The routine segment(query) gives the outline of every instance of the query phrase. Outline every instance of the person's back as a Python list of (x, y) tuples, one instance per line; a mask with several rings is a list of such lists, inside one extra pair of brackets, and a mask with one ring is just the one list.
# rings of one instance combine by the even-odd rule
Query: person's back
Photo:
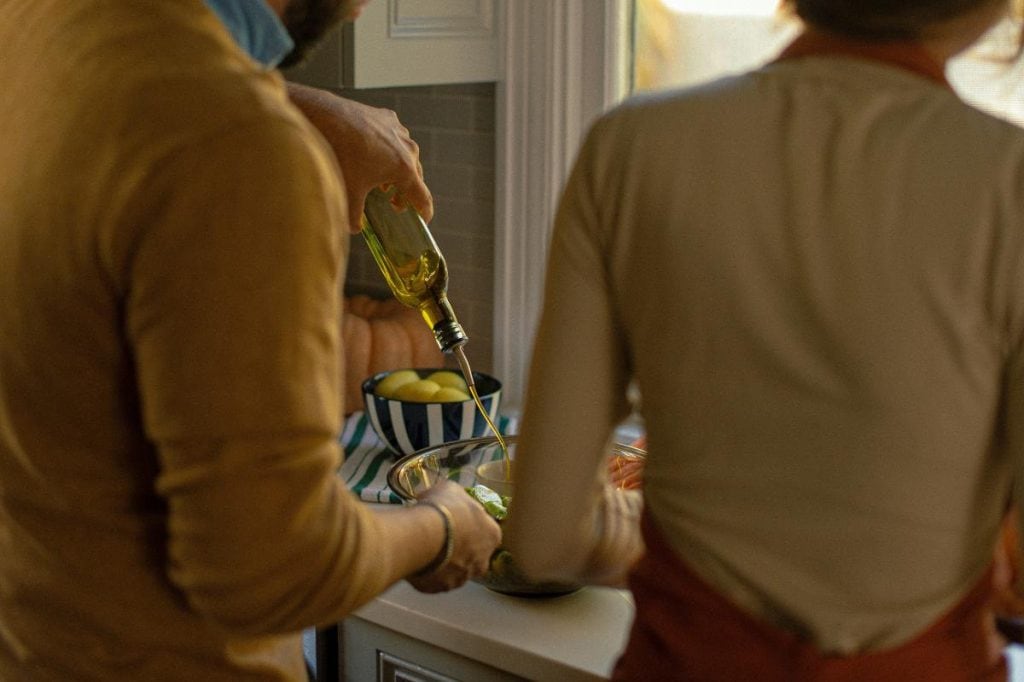
[[(519, 451), (529, 468), (512, 541), (530, 565), (554, 574), (572, 548), (541, 557), (542, 547), (579, 547), (576, 510), (536, 536), (543, 499), (573, 497), (563, 480), (582, 475), (609, 421), (624, 414), (618, 388), (634, 375), (641, 392), (650, 453), (644, 476), (645, 511), (672, 553), (735, 606), (835, 657), (887, 650), (905, 644), (953, 608), (985, 574), (1008, 499), (1020, 432), (1021, 378), (1016, 376), (1024, 323), (1024, 131), (967, 107), (935, 76), (880, 59), (822, 51), (684, 92), (638, 98), (604, 117), (592, 130), (567, 189), (555, 231), (545, 310), (536, 350)], [(673, 636), (650, 626), (641, 600), (639, 633)], [(630, 672), (642, 669), (650, 656), (626, 654)], [(668, 617), (686, 621), (684, 605), (666, 602)], [(567, 409), (569, 390), (595, 397)], [(566, 363), (570, 336), (584, 339)], [(669, 592), (673, 581), (663, 569), (658, 578)]]
[[(247, 60), (200, 0), (122, 0), (116, 1), (12, 0), (0, 5), (0, 126), (5, 132), (0, 155), (0, 489), (0, 678), (69, 680), (305, 679), (298, 633), (268, 637), (259, 631), (289, 632), (287, 625), (267, 625), (258, 610), (261, 581), (286, 579), (289, 546), (236, 546), (224, 535), (224, 556), (172, 556), (167, 541), (208, 530), (184, 508), (168, 510), (166, 498), (185, 486), (210, 483), (198, 459), (182, 460), (196, 443), (226, 443), (243, 433), (254, 447), (295, 415), (279, 386), (263, 384), (256, 352), (272, 357), (285, 345), (268, 334), (262, 347), (238, 347), (237, 357), (249, 359), (253, 377), (227, 376), (240, 368), (212, 356), (159, 366), (150, 363), (155, 344), (173, 336), (201, 343), (204, 323), (209, 333), (248, 339), (250, 319), (221, 319), (221, 299), (268, 295), (259, 279), (280, 280), (276, 272), (222, 271), (223, 282), (198, 281), (207, 265), (234, 253), (258, 259), (274, 235), (216, 233), (237, 217), (204, 213), (224, 204), (203, 199), (228, 192), (245, 220), (248, 193), (266, 188), (248, 184), (259, 174), (294, 168), (295, 185), (311, 197), (337, 188), (328, 156), (310, 153), (304, 121), (288, 109), (279, 77)], [(328, 362), (301, 398), (318, 407), (305, 413), (306, 438), (323, 439), (321, 470), (338, 461), (330, 443), (338, 408)], [(232, 492), (210, 486), (208, 510), (221, 510), (225, 518), (208, 520), (236, 529), (270, 511), (285, 519), (294, 511), (283, 501), (268, 495), (265, 509), (232, 509)], [(335, 215), (316, 205), (281, 212), (321, 212), (326, 288), (336, 286), (342, 252), (340, 204)], [(209, 408), (218, 401), (246, 403), (246, 394), (264, 396), (266, 417)], [(259, 461), (238, 468), (238, 486), (260, 485)], [(274, 147), (274, 163), (236, 177), (230, 174)], [(263, 263), (291, 260), (289, 240), (280, 239), (281, 254), (265, 253)], [(177, 290), (183, 305), (162, 308), (167, 290)], [(170, 460), (160, 461), (152, 443), (163, 438)], [(208, 616), (222, 598), (221, 624)], [(177, 187), (191, 181), (194, 190), (184, 200)], [(236, 569), (246, 575), (209, 587)], [(253, 590), (230, 604), (239, 584)], [(292, 201), (296, 192), (281, 190), (281, 202)], [(177, 514), (178, 527), (168, 527), (168, 513)], [(188, 585), (213, 592), (187, 594)], [(154, 405), (153, 397), (181, 402)]]
[[(961, 106), (949, 91), (880, 65), (823, 59), (807, 64), (781, 63), (707, 93), (621, 113), (620, 123), (655, 132), (607, 155), (621, 159), (650, 159), (669, 144), (684, 167), (648, 162), (645, 177), (627, 180), (619, 191), (642, 210), (608, 236), (612, 288), (635, 364), (650, 441), (656, 452), (645, 473), (645, 501), (675, 549), (740, 602), (758, 600), (757, 610), (804, 624), (828, 650), (844, 652), (899, 642), (945, 611), (984, 572), (1009, 492), (1009, 453), (993, 449), (992, 429), (1001, 408), (1004, 364), (1019, 342), (1024, 306), (1016, 293), (1024, 283), (1024, 182), (1024, 138), (1022, 133)], [(635, 277), (635, 262), (661, 277)], [(709, 144), (698, 131), (716, 130)]]

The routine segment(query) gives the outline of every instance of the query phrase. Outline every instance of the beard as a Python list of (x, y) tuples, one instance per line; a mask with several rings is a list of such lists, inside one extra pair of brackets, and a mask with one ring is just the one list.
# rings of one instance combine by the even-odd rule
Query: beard
[(309, 52), (331, 28), (345, 20), (350, 20), (356, 16), (363, 3), (356, 0), (290, 0), (281, 19), (294, 43), (294, 48), (284, 57), (279, 66), (284, 68), (298, 64), (308, 56)]

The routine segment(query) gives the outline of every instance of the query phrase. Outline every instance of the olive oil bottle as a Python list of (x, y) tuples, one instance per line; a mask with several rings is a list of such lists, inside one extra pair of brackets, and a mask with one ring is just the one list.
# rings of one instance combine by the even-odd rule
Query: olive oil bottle
[(484, 408), (478, 394), (470, 365), (464, 350), (468, 337), (456, 316), (447, 295), (448, 275), (446, 262), (430, 231), (420, 215), (404, 201), (394, 186), (373, 189), (366, 198), (361, 232), (377, 264), (396, 299), (408, 306), (417, 309), (432, 332), (441, 351), (455, 357), (478, 409), (508, 457), (506, 444)]

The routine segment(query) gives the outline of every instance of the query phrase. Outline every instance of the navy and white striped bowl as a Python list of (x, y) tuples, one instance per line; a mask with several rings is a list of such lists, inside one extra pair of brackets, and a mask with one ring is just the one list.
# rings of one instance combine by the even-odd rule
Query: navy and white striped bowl
[[(395, 454), (408, 455), (425, 448), (451, 442), (490, 435), (489, 427), (472, 399), (459, 402), (416, 402), (388, 399), (375, 394), (376, 385), (393, 371), (376, 374), (363, 382), (362, 389), (367, 416), (375, 432)], [(497, 423), (502, 383), (492, 376), (473, 371), (474, 381), (482, 403), (490, 418)], [(445, 368), (413, 368), (420, 378), (425, 378), (434, 372)]]

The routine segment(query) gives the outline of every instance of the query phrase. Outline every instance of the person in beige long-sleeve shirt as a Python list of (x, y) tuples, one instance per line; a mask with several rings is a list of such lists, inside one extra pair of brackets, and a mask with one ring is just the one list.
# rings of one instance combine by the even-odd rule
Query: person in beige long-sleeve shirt
[[(340, 406), (338, 317), (349, 230), (344, 188), (331, 149), (288, 99), (281, 76), (249, 59), (202, 0), (6, 0), (0, 4), (0, 129), (5, 132), (0, 151), (0, 680), (305, 680), (300, 630), (337, 621), (404, 576), (427, 591), (448, 589), (483, 571), (500, 533), (493, 521), (457, 486), (441, 486), (425, 505), (377, 513), (358, 503), (336, 476)], [(447, 539), (453, 556), (438, 572), (415, 575), (444, 559)], [(279, 14), (290, 3), (267, 2)]]
[[(540, 578), (601, 580), (629, 569), (637, 548), (616, 557), (601, 532), (595, 471), (602, 471), (611, 429), (627, 414), (626, 387), (634, 378), (640, 390), (650, 452), (644, 476), (645, 523), (660, 550), (649, 559), (687, 568), (655, 573), (645, 558), (630, 578), (639, 598), (634, 639), (657, 645), (627, 650), (625, 671), (647, 670), (701, 659), (703, 643), (671, 648), (726, 610), (704, 611), (671, 594), (685, 570), (722, 598), (752, 630), (778, 632), (792, 647), (766, 651), (784, 658), (781, 680), (812, 679), (813, 662), (892, 651), (914, 641), (984, 581), (1014, 478), (1024, 480), (1024, 130), (965, 105), (942, 77), (945, 59), (970, 43), (1007, 10), (999, 1), (895, 3), (810, 0), (794, 3), (811, 26), (778, 60), (757, 70), (686, 90), (637, 97), (601, 118), (587, 137), (565, 191), (554, 227), (545, 297), (516, 457), (516, 486), (505, 541), (524, 568)], [(748, 653), (721, 637), (713, 646), (721, 671)], [(820, 679), (962, 679), (950, 668), (948, 677), (824, 677)], [(762, 679), (756, 665), (730, 679)]]

